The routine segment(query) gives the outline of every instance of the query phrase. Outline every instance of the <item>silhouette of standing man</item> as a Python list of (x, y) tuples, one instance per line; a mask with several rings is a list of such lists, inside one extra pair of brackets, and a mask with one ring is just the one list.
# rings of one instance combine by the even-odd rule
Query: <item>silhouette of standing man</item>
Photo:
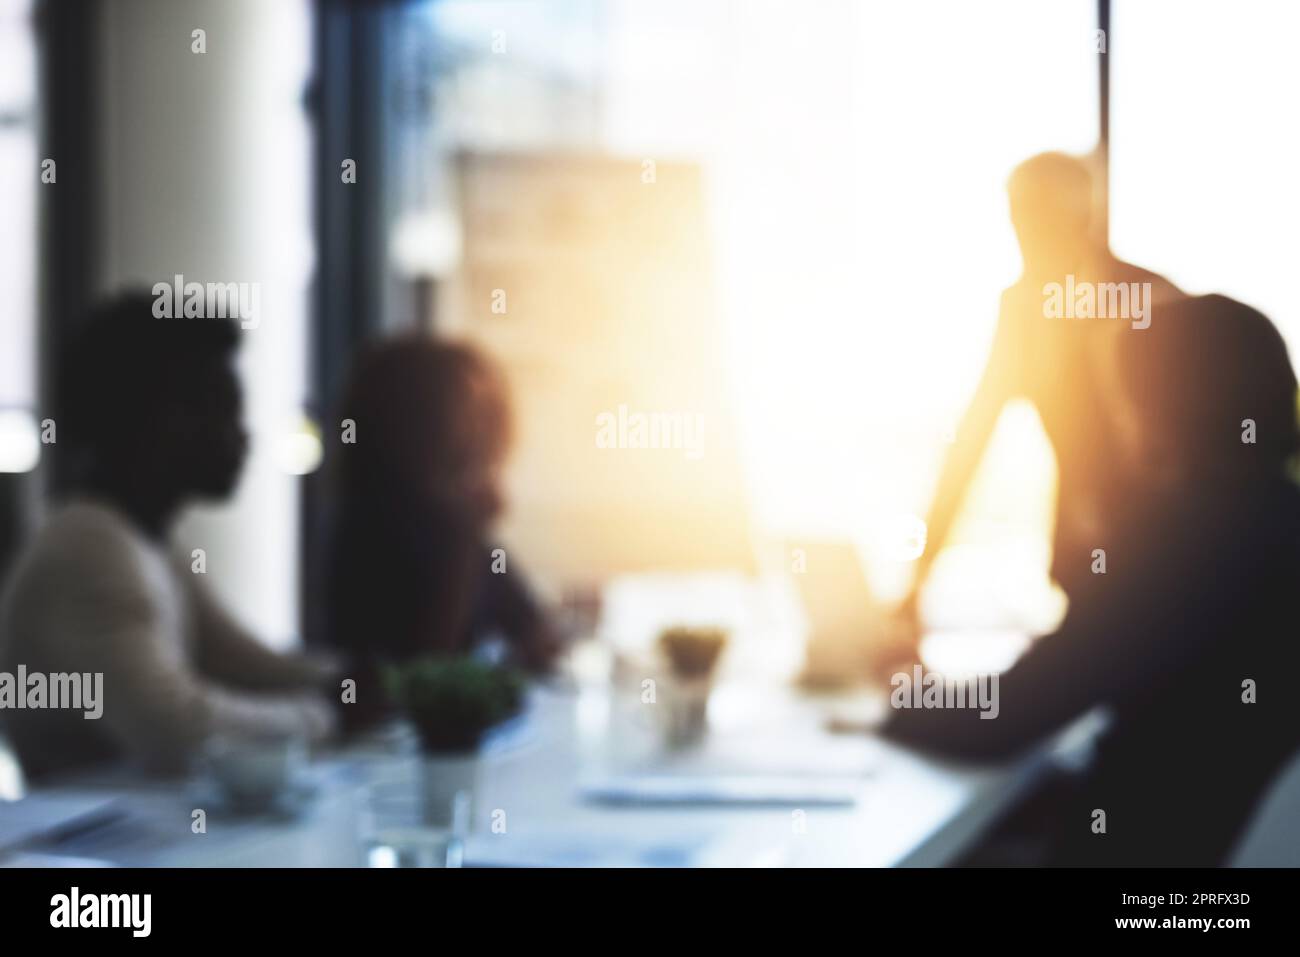
[[(1092, 238), (1092, 177), (1084, 162), (1061, 153), (1043, 153), (1017, 166), (1008, 182), (1011, 216), (1024, 262), (1021, 278), (1002, 293), (997, 329), (986, 366), (945, 462), (927, 521), (929, 548), (918, 561), (916, 581), (898, 616), (913, 643), (917, 634), (917, 596), (939, 547), (946, 538), (1006, 402), (1024, 397), (1034, 405), (1055, 455), (1059, 479), (1051, 576), (1071, 596), (1082, 576), (1090, 574), (1091, 553), (1105, 538), (1105, 517), (1123, 484), (1116, 436), (1100, 423), (1111, 337), (1117, 333), (1145, 334), (1127, 317), (1064, 318), (1056, 314), (1045, 291), (1054, 283), (1068, 290), (1117, 283), (1147, 285), (1146, 322), (1152, 307), (1182, 296), (1181, 291), (1161, 276), (1119, 260)], [(1104, 295), (1095, 310), (1105, 310)]]

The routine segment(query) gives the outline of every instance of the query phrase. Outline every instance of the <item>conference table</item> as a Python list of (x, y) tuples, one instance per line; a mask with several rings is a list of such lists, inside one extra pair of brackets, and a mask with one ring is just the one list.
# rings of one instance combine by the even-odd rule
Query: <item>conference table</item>
[[(741, 683), (716, 688), (709, 706), (709, 732), (695, 747), (669, 748), (634, 697), (611, 685), (560, 684), (533, 689), (523, 716), (484, 747), (462, 859), (465, 866), (930, 866), (951, 863), (1034, 781), (1049, 759), (1050, 747), (997, 767), (963, 767), (917, 754), (864, 732), (836, 733), (827, 719), (847, 707), (873, 706), (869, 698), (809, 696), (788, 686)], [(367, 836), (368, 804), (376, 787), (418, 774), (420, 758), (401, 732), (391, 729), (384, 735), (316, 756), (309, 770), (310, 792), (295, 813), (253, 817), (222, 814), (208, 787), (195, 782), (161, 782), (115, 774), (77, 776), (29, 797), (85, 798), (108, 809), (92, 823), (24, 848), (24, 863), (56, 863), (68, 859), (141, 867), (353, 867), (375, 865), (373, 838)], [(724, 776), (732, 781), (754, 775), (809, 784), (807, 807), (797, 793), (767, 807), (712, 803), (600, 802), (591, 796), (619, 781), (672, 778), (708, 782)], [(817, 801), (827, 784), (852, 794), (851, 805)], [(195, 828), (196, 810), (203, 810), (203, 829)]]

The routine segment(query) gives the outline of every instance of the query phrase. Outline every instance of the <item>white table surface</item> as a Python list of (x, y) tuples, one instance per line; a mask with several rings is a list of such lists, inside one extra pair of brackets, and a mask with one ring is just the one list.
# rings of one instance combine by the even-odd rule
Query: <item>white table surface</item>
[[(1022, 792), (1042, 763), (1042, 754), (999, 768), (968, 768), (937, 762), (865, 734), (832, 734), (824, 728), (827, 704), (783, 688), (721, 688), (714, 692), (708, 740), (696, 749), (673, 753), (662, 749), (651, 715), (606, 689), (535, 691), (525, 719), (488, 749), (475, 799), (475, 825), (467, 849), (468, 861), (531, 864), (687, 863), (700, 866), (910, 866), (947, 864)], [(130, 866), (234, 866), (345, 867), (361, 865), (366, 857), (360, 834), (368, 781), (410, 770), (418, 760), (373, 747), (357, 746), (321, 757), (311, 768), (318, 792), (298, 817), (286, 820), (233, 818), (209, 806), (205, 833), (192, 833), (193, 811), (208, 804), (200, 784), (134, 781), (112, 776), (74, 779), (53, 791), (116, 798), (120, 819), (54, 846), (35, 849)], [(842, 808), (606, 807), (583, 802), (577, 790), (581, 781), (623, 769), (671, 773), (818, 775), (850, 780), (860, 796), (855, 806)], [(505, 826), (504, 834), (491, 832), (492, 812)]]

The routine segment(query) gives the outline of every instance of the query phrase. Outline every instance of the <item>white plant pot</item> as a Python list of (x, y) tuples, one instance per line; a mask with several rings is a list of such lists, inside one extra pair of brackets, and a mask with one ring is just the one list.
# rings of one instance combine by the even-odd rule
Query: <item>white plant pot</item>
[(444, 828), (459, 834), (467, 833), (472, 826), (474, 810), (474, 797), (477, 790), (482, 762), (477, 751), (464, 754), (425, 754), (422, 759), (421, 782), (424, 824), (431, 827)]

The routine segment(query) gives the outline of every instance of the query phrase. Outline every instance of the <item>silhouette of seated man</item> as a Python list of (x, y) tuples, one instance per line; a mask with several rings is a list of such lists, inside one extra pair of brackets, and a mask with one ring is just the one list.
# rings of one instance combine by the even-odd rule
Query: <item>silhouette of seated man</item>
[(57, 378), (58, 455), (68, 455), (70, 494), (49, 518), (16, 564), (0, 617), (0, 670), (12, 673), (20, 663), (30, 673), (102, 673), (102, 717), (88, 721), (79, 710), (0, 710), (5, 729), (29, 775), (128, 757), (154, 769), (182, 769), (211, 735), (292, 735), (317, 740), (329, 731), (332, 713), (317, 693), (329, 676), (327, 667), (307, 658), (270, 652), (226, 614), (191, 568), (189, 542), (174, 560), (168, 553), (168, 535), (184, 505), (227, 499), (235, 488), (248, 445), (241, 418), (242, 395), (232, 364), (238, 341), (238, 327), (223, 319), (154, 319), (150, 294), (131, 291), (95, 310), (75, 337)]
[(1096, 706), (1107, 706), (1111, 719), (1086, 773), (1050, 800), (1051, 862), (1068, 864), (1213, 865), (1223, 863), (1267, 786), (1300, 743), (1300, 709), (1292, 683), (1300, 667), (1295, 584), (1300, 573), (1300, 494), (1287, 469), (1300, 444), (1296, 418), (1296, 379), (1282, 339), (1268, 318), (1223, 296), (1205, 296), (1168, 305), (1147, 330), (1129, 330), (1113, 339), (1112, 375), (1098, 399), (1112, 419), (1118, 459), (1131, 483), (1106, 517), (1107, 535), (1087, 543), (1106, 552), (1105, 571), (1081, 578), (1061, 629), (1039, 640), (999, 681), (997, 718), (983, 719), (977, 709), (922, 708), (892, 712), (885, 736), (940, 754), (977, 761), (1008, 758)]

